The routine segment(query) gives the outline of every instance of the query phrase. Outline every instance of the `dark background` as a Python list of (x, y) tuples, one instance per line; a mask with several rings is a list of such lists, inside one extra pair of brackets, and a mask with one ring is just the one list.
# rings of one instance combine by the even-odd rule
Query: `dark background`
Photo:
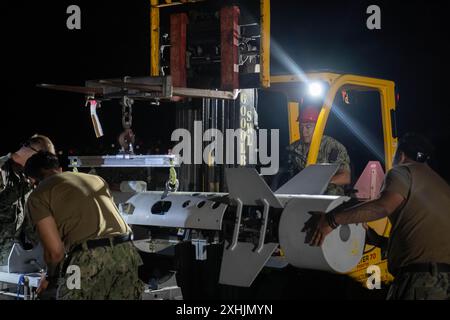
[[(106, 136), (100, 139), (95, 138), (82, 95), (52, 91), (35, 88), (36, 83), (50, 83), (82, 85), (84, 80), (132, 75), (136, 76), (149, 74), (150, 53), (149, 1), (13, 1), (3, 2), (1, 24), (3, 97), (0, 120), (0, 155), (15, 150), (22, 141), (37, 132), (50, 136), (57, 148), (66, 152), (70, 149), (97, 151), (114, 143), (121, 130), (120, 106), (113, 102), (105, 102), (99, 113)], [(450, 170), (447, 165), (446, 151), (450, 143), (450, 135), (447, 123), (450, 118), (448, 88), (449, 29), (447, 25), (448, 15), (446, 1), (289, 1), (271, 1), (271, 38), (303, 71), (325, 69), (383, 78), (395, 81), (400, 98), (397, 115), (399, 134), (411, 131), (422, 133), (432, 140), (437, 150), (433, 165), (440, 174), (450, 181)], [(139, 137), (149, 145), (166, 144), (174, 125), (174, 105), (149, 106), (137, 104), (134, 110), (134, 128)], [(68, 30), (66, 26), (66, 8), (72, 4), (80, 5), (82, 13), (82, 30)], [(381, 7), (382, 29), (373, 31), (366, 28), (366, 7), (374, 3)], [(278, 50), (272, 50), (272, 73), (289, 73), (285, 59), (278, 59)]]

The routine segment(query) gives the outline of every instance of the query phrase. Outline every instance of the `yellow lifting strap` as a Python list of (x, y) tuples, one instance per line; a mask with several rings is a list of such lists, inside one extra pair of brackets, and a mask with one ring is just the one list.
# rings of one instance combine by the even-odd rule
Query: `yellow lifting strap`
[(174, 166), (173, 165), (173, 160), (170, 160), (170, 165), (171, 165), (169, 169), (169, 184), (172, 186), (176, 186), (178, 181), (177, 177), (177, 173)]
[(179, 186), (179, 182), (177, 178), (177, 174), (175, 168), (173, 164), (173, 160), (170, 160), (169, 177), (168, 181), (167, 181), (165, 186), (165, 190), (162, 195), (161, 198), (162, 199), (166, 198), (168, 196), (169, 192), (175, 192), (177, 191)]

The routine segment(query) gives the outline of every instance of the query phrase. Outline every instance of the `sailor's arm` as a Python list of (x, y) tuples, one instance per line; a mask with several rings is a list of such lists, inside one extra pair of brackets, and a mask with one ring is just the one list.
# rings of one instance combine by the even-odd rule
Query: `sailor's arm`
[(56, 265), (64, 259), (64, 246), (62, 242), (54, 219), (51, 215), (38, 221), (36, 225), (44, 250), (44, 258), (48, 266), (49, 265)]
[(39, 236), (39, 237), (44, 249), (44, 258), (47, 265), (47, 274), (50, 278), (55, 276), (56, 268), (59, 262), (63, 261), (65, 253), (64, 245), (61, 239), (56, 223), (51, 210), (47, 202), (40, 197), (33, 194), (31, 194), (27, 201), (27, 205), (31, 220), (36, 226)]
[[(373, 221), (387, 217), (400, 208), (405, 202), (408, 197), (410, 183), (410, 176), (407, 168), (394, 168), (387, 173), (381, 193), (380, 197), (375, 200), (369, 201), (341, 211), (325, 213), (320, 213), (318, 222), (315, 228), (311, 226), (313, 222), (307, 221), (303, 230), (308, 233), (307, 237), (311, 245), (318, 246), (322, 244), (326, 235), (339, 225), (361, 223)], [(310, 220), (317, 219), (317, 213)]]
[(399, 208), (400, 208), (408, 196), (411, 182), (408, 168), (398, 167), (389, 171), (386, 176), (382, 190), (378, 199), (366, 202), (335, 214), (335, 219), (338, 224), (347, 224), (368, 222), (387, 217)]
[(347, 185), (351, 184), (351, 175), (350, 162), (350, 158), (346, 149), (340, 142), (334, 141), (333, 146), (329, 155), (331, 163), (336, 163), (340, 164), (339, 170), (337, 172), (332, 178), (329, 182), (338, 185)]
[[(305, 226), (302, 231), (307, 232), (307, 241), (313, 246), (321, 246), (326, 236), (338, 225), (368, 222), (381, 219), (390, 215), (402, 205), (405, 199), (402, 195), (394, 192), (384, 192), (378, 199), (361, 204), (345, 210), (334, 213), (315, 213), (305, 224)], [(329, 219), (335, 220), (331, 223)], [(318, 216), (318, 221), (314, 222), (317, 218)], [(314, 227), (310, 227), (313, 225), (317, 225)]]
[(330, 181), (330, 183), (332, 183), (338, 185), (347, 185), (351, 184), (351, 175), (349, 170), (345, 169), (339, 169), (337, 173), (334, 175)]
[(36, 292), (39, 294), (46, 290), (49, 284), (49, 281), (55, 281), (58, 277), (58, 266), (60, 262), (64, 259), (64, 246), (60, 238), (54, 218), (52, 216), (48, 216), (36, 222), (36, 227), (38, 231), (44, 250), (44, 259), (47, 265), (47, 272), (42, 274), (42, 277), (38, 288)]
[(335, 214), (334, 217), (337, 224), (350, 224), (368, 222), (378, 220), (386, 217), (393, 213), (398, 208), (402, 205), (405, 199), (401, 194), (394, 192), (384, 192), (378, 199), (366, 202)]

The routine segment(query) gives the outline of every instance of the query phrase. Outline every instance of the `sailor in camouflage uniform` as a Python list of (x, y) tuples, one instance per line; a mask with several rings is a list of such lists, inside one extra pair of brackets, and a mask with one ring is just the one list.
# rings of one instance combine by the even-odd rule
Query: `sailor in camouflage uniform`
[(34, 155), (26, 162), (25, 173), (39, 184), (29, 197), (27, 204), (31, 219), (36, 226), (43, 246), (47, 269), (48, 281), (42, 279), (38, 291), (39, 295), (47, 289), (47, 285), (56, 290), (56, 299), (69, 300), (140, 299), (144, 286), (138, 275), (138, 270), (142, 263), (141, 258), (131, 241), (131, 230), (121, 216), (113, 200), (106, 182), (99, 176), (84, 173), (62, 172), (57, 157), (50, 153), (40, 153)]
[(14, 153), (0, 157), (0, 265), (7, 265), (10, 252), (14, 242), (20, 241), (23, 245), (25, 241), (35, 244), (37, 240), (37, 236), (33, 229), (28, 216), (25, 212), (25, 203), (31, 189), (30, 183), (23, 173), (23, 167), (28, 158), (36, 152), (41, 150), (55, 152), (53, 144), (47, 137), (40, 135), (35, 135), (23, 144), (19, 150)]
[[(308, 106), (301, 109), (298, 121), (300, 122), (300, 134), (301, 138), (287, 147), (288, 155), (288, 173), (291, 178), (306, 167), (308, 155), (312, 137), (318, 117), (320, 109)], [(351, 183), (350, 164), (350, 160), (346, 148), (336, 140), (327, 136), (323, 136), (319, 150), (317, 161), (318, 164), (323, 163), (335, 163), (340, 164), (340, 168), (336, 174), (332, 179), (325, 193), (329, 195), (344, 195), (344, 186)]]

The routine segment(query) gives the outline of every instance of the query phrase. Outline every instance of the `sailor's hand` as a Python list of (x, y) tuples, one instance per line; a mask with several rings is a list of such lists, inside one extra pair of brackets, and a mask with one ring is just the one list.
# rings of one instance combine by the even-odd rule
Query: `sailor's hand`
[(39, 286), (36, 291), (37, 294), (40, 294), (44, 292), (47, 288), (49, 284), (48, 280), (46, 278), (46, 273), (42, 273), (41, 276), (41, 278), (39, 282)]
[(312, 246), (320, 246), (324, 243), (325, 238), (329, 233), (333, 231), (333, 229), (328, 223), (325, 216), (325, 212), (309, 212), (312, 216), (305, 224), (304, 229), (303, 227), (302, 232), (306, 232), (307, 234), (305, 238), (305, 243), (309, 243)]
[(305, 240), (304, 243), (309, 243), (311, 240), (314, 232), (317, 227), (318, 224), (320, 219), (320, 214), (316, 214), (312, 212), (308, 212), (311, 214), (310, 220), (309, 218), (305, 223), (303, 229), (302, 228), (301, 232), (306, 232)]

